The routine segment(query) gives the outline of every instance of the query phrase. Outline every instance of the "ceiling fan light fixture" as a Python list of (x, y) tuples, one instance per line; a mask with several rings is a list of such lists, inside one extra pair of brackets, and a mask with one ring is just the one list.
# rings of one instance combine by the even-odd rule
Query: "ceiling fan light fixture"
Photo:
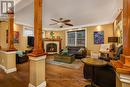
[(64, 25), (71, 26), (72, 26), (74, 25), (70, 23), (71, 21), (72, 20), (68, 19), (59, 18), (58, 20), (56, 19), (50, 19), (54, 22), (56, 23), (50, 24), (51, 25), (56, 25), (57, 23), (57, 26), (60, 26), (58, 27), (63, 28)]
[(63, 26), (65, 24), (61, 23), (57, 23), (58, 26)]

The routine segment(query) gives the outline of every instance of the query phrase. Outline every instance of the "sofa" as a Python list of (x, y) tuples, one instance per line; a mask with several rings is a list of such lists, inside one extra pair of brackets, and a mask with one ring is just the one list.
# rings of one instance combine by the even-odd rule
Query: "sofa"
[(28, 57), (26, 52), (22, 51), (16, 51), (16, 64), (20, 64), (28, 61)]
[(68, 49), (68, 53), (74, 55), (75, 58), (78, 59), (85, 58), (87, 54), (87, 51), (85, 47), (83, 46), (69, 46), (67, 47)]
[[(116, 75), (113, 68), (110, 63), (109, 64), (110, 59), (118, 60), (120, 58), (120, 54), (122, 54), (123, 48), (123, 46), (120, 46), (118, 49), (114, 58), (106, 58), (102, 57), (104, 58), (101, 57), (99, 58), (108, 62), (108, 65), (107, 65), (103, 67), (102, 67), (98, 68), (100, 67), (95, 67), (95, 71), (94, 69), (95, 73), (95, 79), (94, 83), (102, 87), (116, 87)], [(84, 70), (83, 68), (84, 78), (87, 79), (91, 79), (92, 77), (92, 73), (91, 75), (92, 71), (92, 67), (86, 64), (84, 64)]]

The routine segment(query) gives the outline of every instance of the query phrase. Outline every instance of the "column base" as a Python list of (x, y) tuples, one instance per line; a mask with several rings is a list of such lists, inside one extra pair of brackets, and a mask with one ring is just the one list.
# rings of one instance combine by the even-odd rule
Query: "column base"
[(7, 73), (8, 74), (14, 72), (18, 70), (16, 68), (6, 69), (4, 66), (0, 65), (0, 68), (4, 70), (6, 74)]
[(16, 52), (14, 51), (8, 52), (4, 51), (0, 51), (0, 56), (1, 54), (0, 58), (1, 62), (0, 60), (0, 68), (4, 70), (6, 74), (7, 72), (7, 74), (10, 73), (17, 71), (16, 66)]
[(36, 86), (35, 86), (30, 83), (29, 82), (29, 86), (27, 87), (46, 87), (46, 81), (42, 82), (40, 85)]
[(29, 87), (46, 87), (45, 74), (45, 63), (46, 55), (42, 56), (36, 57), (29, 56), (30, 62), (30, 78)]
[(128, 74), (121, 74), (117, 72), (116, 73), (116, 84), (117, 86), (115, 87), (130, 87), (130, 75)]
[(28, 53), (28, 56), (37, 57), (47, 55), (47, 53), (42, 53), (38, 54), (34, 53), (30, 53), (29, 55)]

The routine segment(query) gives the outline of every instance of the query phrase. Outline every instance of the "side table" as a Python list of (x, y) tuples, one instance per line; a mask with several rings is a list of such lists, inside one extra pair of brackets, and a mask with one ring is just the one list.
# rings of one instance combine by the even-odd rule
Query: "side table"
[(92, 66), (92, 80), (90, 85), (86, 85), (85, 87), (96, 87), (95, 82), (94, 84), (95, 76), (95, 70), (94, 72), (96, 66), (97, 67), (102, 67), (107, 65), (108, 63), (105, 61), (100, 59), (92, 58), (84, 58), (80, 60), (82, 61), (82, 62), (88, 65)]

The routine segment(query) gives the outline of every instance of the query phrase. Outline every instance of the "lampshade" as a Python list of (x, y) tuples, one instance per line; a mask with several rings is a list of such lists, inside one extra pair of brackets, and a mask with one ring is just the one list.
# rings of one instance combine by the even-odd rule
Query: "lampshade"
[(114, 43), (118, 42), (118, 37), (108, 37), (108, 42), (116, 42)]

